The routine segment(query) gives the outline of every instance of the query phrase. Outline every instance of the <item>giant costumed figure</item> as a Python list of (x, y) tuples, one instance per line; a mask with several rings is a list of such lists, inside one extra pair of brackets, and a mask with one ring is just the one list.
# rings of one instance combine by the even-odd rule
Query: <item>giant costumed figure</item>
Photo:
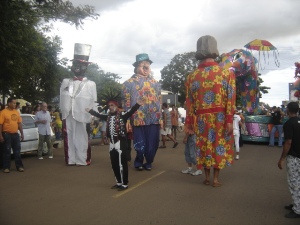
[(88, 142), (87, 125), (91, 120), (91, 115), (84, 110), (87, 108), (93, 108), (97, 100), (97, 94), (95, 82), (89, 80), (85, 77), (85, 73), (89, 64), (88, 60), (90, 55), (91, 45), (82, 44), (76, 43), (74, 50), (74, 57), (71, 69), (75, 76), (70, 79), (63, 79), (60, 90), (60, 107), (62, 115), (63, 125), (64, 149), (66, 165), (78, 165), (80, 166), (89, 165), (91, 161), (91, 156), (90, 147)]
[(159, 144), (160, 126), (159, 122), (161, 117), (161, 88), (159, 82), (155, 80), (151, 74), (150, 66), (152, 62), (149, 58), (148, 54), (143, 53), (136, 55), (136, 62), (132, 64), (135, 67), (134, 72), (135, 74), (123, 84), (123, 98), (125, 99), (124, 106), (124, 110), (127, 111), (136, 104), (138, 97), (143, 97), (146, 99), (145, 104), (138, 109), (136, 113), (132, 116), (131, 120), (133, 127), (133, 145), (136, 152), (136, 157), (134, 163), (135, 168), (139, 170), (151, 170), (155, 155)]

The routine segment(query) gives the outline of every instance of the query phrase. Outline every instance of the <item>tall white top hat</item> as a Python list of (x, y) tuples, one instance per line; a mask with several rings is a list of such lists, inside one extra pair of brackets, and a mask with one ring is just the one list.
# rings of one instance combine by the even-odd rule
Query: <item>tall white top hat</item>
[(74, 50), (74, 59), (72, 60), (78, 60), (82, 62), (88, 62), (89, 58), (89, 57), (91, 50), (92, 45), (86, 44), (75, 43)]

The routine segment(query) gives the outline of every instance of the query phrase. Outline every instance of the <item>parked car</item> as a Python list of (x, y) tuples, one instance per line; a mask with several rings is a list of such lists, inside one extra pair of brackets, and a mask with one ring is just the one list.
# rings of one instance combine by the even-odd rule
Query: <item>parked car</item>
[[(38, 133), (38, 129), (35, 123), (35, 116), (31, 114), (21, 114), (22, 120), (22, 124), (24, 136), (24, 140), (22, 141), (21, 142), (21, 152), (36, 151), (37, 151), (38, 147), (39, 137)], [(55, 140), (55, 136), (53, 133), (50, 138), (54, 141)], [(44, 151), (47, 151), (47, 148), (45, 144), (44, 145)]]

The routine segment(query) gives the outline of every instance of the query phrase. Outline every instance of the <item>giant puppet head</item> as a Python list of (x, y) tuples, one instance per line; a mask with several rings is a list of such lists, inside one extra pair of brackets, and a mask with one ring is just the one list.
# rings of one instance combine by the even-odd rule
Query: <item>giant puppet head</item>
[(230, 52), (222, 54), (219, 59), (220, 61), (219, 63), (221, 67), (229, 69), (233, 71), (235, 75), (236, 79), (236, 86), (237, 92), (241, 97), (242, 104), (246, 111), (251, 114), (255, 112), (258, 106), (259, 95), (258, 80), (258, 71), (255, 64), (257, 63), (257, 61), (251, 52), (245, 50), (239, 49), (235, 49)]
[(72, 65), (71, 70), (75, 75), (77, 77), (84, 77), (88, 66), (91, 62), (88, 62), (91, 49), (91, 45), (85, 44), (75, 43), (74, 50), (74, 56)]
[(152, 62), (149, 58), (148, 54), (144, 53), (142, 53), (137, 55), (136, 56), (136, 62), (133, 63), (134, 68), (135, 67), (134, 71), (135, 73), (146, 77), (150, 75), (151, 71), (150, 64), (151, 66)]

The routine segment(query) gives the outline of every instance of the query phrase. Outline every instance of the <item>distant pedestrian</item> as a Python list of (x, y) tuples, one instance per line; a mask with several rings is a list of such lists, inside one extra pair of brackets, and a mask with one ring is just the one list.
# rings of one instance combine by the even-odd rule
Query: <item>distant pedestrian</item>
[(292, 211), (285, 215), (286, 218), (300, 218), (300, 119), (297, 115), (298, 109), (299, 111), (299, 106), (297, 102), (290, 102), (287, 106), (287, 113), (289, 117), (288, 121), (286, 121), (283, 127), (285, 140), (282, 153), (278, 163), (279, 170), (283, 168), (283, 164), (286, 158), (287, 176), (288, 186), (292, 197), (293, 203), (290, 205), (284, 207), (287, 209)]
[(163, 123), (163, 128), (161, 130), (162, 139), (163, 145), (159, 147), (162, 148), (166, 148), (166, 139), (167, 137), (172, 140), (174, 144), (173, 147), (174, 148), (176, 148), (178, 144), (178, 143), (175, 139), (171, 134), (172, 125), (171, 120), (171, 116), (167, 103), (163, 103), (162, 105), (163, 113), (163, 119), (162, 117)]
[[(24, 139), (22, 124), (22, 119), (19, 112), (15, 109), (16, 105), (16, 99), (12, 98), (8, 98), (7, 103), (8, 106), (0, 112), (0, 142), (4, 142), (3, 155), (3, 173), (10, 173), (11, 153), (11, 148), (13, 151), (16, 168), (19, 172), (24, 172), (24, 170), (20, 152), (21, 152), (21, 145), (20, 140)], [(18, 130), (21, 134), (19, 136)]]
[(242, 125), (241, 118), (238, 110), (235, 110), (235, 114), (233, 116), (233, 131), (235, 147), (235, 153), (236, 151), (235, 159), (237, 160), (239, 159), (240, 145), (240, 128)]
[(270, 147), (274, 147), (275, 135), (276, 129), (278, 132), (278, 147), (282, 147), (283, 139), (282, 140), (283, 127), (282, 122), (284, 114), (281, 111), (279, 107), (273, 106), (272, 109), (272, 111), (266, 115), (272, 116), (272, 122), (273, 126), (271, 130), (270, 135), (269, 145)]
[(47, 103), (43, 102), (41, 105), (41, 110), (36, 113), (35, 118), (35, 123), (37, 124), (38, 128), (39, 137), (38, 152), (38, 159), (43, 159), (43, 154), (42, 156), (44, 143), (48, 144), (47, 145), (48, 152), (48, 156), (51, 160), (53, 157), (53, 152), (51, 138), (51, 125), (52, 119), (48, 110), (47, 109)]
[(173, 105), (172, 108), (171, 112), (170, 110), (171, 118), (172, 127), (171, 130), (171, 134), (174, 138), (175, 139), (176, 139), (178, 126), (178, 121), (179, 117), (178, 112), (176, 109), (175, 105)]

